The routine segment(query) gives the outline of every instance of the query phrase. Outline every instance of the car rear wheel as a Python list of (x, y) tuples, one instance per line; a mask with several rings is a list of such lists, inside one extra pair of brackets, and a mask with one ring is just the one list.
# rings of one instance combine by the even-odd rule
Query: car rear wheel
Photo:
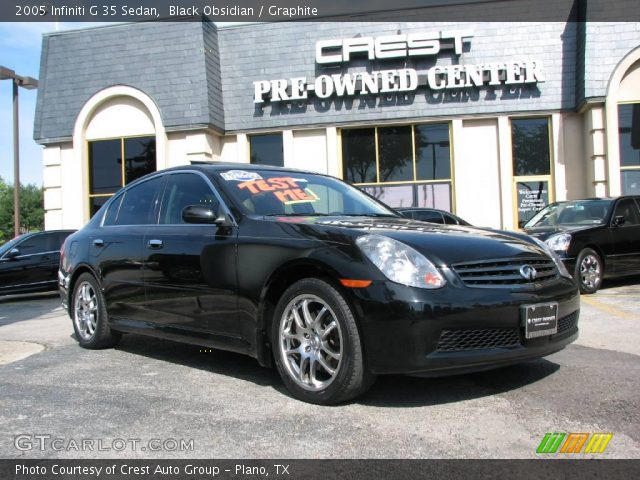
[(589, 248), (585, 248), (580, 253), (577, 259), (575, 270), (575, 277), (579, 284), (580, 292), (589, 294), (594, 293), (601, 287), (604, 271), (603, 263), (599, 255), (593, 250)]
[(87, 273), (83, 273), (75, 283), (71, 312), (75, 334), (80, 346), (89, 349), (99, 349), (115, 346), (121, 338), (121, 333), (114, 331), (109, 327), (107, 314), (103, 295), (94, 277)]
[(366, 370), (361, 340), (353, 313), (342, 294), (330, 284), (322, 280), (309, 278), (298, 281), (285, 291), (276, 308), (272, 331), (275, 362), (280, 375), (289, 391), (297, 398), (311, 403), (327, 405), (347, 401), (365, 392), (376, 378)]

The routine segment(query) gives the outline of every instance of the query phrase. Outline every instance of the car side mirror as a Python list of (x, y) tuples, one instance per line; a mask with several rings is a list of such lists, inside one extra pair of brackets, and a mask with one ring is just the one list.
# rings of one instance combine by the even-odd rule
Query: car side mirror
[(626, 221), (625, 217), (620, 215), (621, 216), (615, 216), (613, 220), (612, 225), (615, 227), (620, 227), (624, 225)]
[(12, 259), (18, 257), (20, 254), (20, 250), (17, 248), (13, 248), (7, 253), (5, 258), (10, 259)]
[(221, 206), (215, 208), (211, 206), (201, 205), (191, 205), (184, 208), (182, 212), (182, 218), (185, 223), (194, 224), (206, 224), (225, 225), (228, 221)]

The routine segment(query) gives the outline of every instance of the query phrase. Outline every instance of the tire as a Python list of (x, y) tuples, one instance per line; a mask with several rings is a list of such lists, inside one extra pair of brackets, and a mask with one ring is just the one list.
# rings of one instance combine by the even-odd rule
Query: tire
[(287, 289), (276, 306), (271, 331), (274, 358), (277, 369), (286, 387), (294, 397), (309, 403), (324, 405), (330, 405), (353, 399), (368, 390), (375, 380), (375, 376), (367, 371), (360, 336), (352, 310), (341, 293), (326, 281), (314, 278), (307, 278), (297, 282)]
[(91, 274), (83, 273), (77, 280), (74, 287), (72, 301), (69, 309), (76, 338), (81, 347), (89, 349), (101, 349), (115, 346), (119, 341), (122, 334), (111, 329), (108, 324), (108, 318), (104, 298), (97, 282)]
[(604, 271), (604, 266), (601, 258), (593, 249), (585, 248), (579, 253), (576, 263), (574, 276), (579, 286), (581, 293), (588, 294), (594, 293), (601, 287)]

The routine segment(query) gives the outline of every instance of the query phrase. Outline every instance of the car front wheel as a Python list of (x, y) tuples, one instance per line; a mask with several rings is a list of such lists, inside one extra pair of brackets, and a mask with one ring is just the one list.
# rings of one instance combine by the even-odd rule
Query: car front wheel
[(297, 398), (311, 403), (327, 405), (342, 402), (360, 395), (370, 387), (375, 377), (366, 370), (361, 340), (352, 310), (341, 293), (330, 284), (322, 280), (310, 278), (298, 281), (286, 290), (276, 307), (272, 332), (275, 362), (280, 375), (289, 391)]
[(103, 295), (94, 276), (84, 272), (77, 280), (74, 287), (71, 314), (76, 337), (81, 347), (89, 349), (99, 349), (115, 346), (121, 338), (121, 333), (111, 330), (108, 324), (108, 318)]
[(585, 248), (580, 253), (577, 259), (575, 270), (575, 277), (578, 282), (580, 288), (580, 292), (589, 294), (594, 293), (601, 287), (604, 270), (603, 263), (599, 255), (593, 250), (589, 248)]

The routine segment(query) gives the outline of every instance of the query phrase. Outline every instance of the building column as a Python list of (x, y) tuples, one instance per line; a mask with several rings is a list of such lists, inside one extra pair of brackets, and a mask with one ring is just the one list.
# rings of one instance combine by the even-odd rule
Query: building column
[(498, 135), (499, 157), (500, 193), (502, 212), (502, 229), (513, 230), (516, 226), (514, 222), (515, 212), (514, 213), (513, 182), (513, 166), (512, 153), (511, 130), (508, 116), (502, 116), (498, 118)]
[(604, 109), (602, 105), (590, 107), (585, 113), (585, 127), (586, 153), (589, 160), (588, 171), (588, 178), (592, 184), (589, 194), (590, 196), (605, 197), (609, 194), (608, 190), (607, 157), (604, 117)]

